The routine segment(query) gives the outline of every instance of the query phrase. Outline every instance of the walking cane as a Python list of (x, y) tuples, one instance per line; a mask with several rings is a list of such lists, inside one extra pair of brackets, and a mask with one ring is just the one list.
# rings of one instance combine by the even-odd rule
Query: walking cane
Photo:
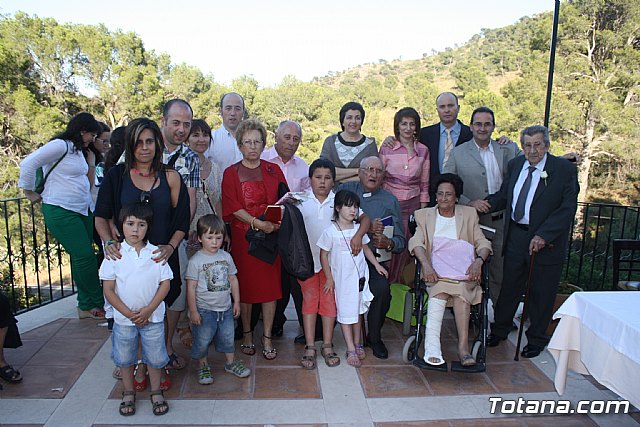
[(531, 255), (530, 262), (528, 278), (527, 284), (525, 292), (525, 296), (521, 318), (519, 327), (518, 336), (515, 355), (514, 360), (519, 362), (519, 357), (521, 342), (527, 311), (529, 292), (531, 284), (535, 256), (536, 252), (534, 251)]

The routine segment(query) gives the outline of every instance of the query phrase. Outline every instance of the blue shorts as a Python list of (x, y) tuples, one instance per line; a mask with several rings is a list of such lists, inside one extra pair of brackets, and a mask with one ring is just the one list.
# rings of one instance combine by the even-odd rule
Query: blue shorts
[(113, 327), (112, 336), (112, 351), (111, 356), (114, 363), (117, 367), (128, 367), (134, 365), (137, 360), (139, 336), (142, 343), (142, 362), (153, 368), (161, 369), (169, 363), (169, 358), (166, 349), (164, 330), (164, 322), (149, 323), (142, 327), (122, 325), (115, 323)]
[(216, 351), (220, 353), (234, 353), (234, 321), (232, 308), (222, 312), (198, 309), (201, 319), (201, 325), (192, 325), (193, 342), (191, 356), (194, 359), (200, 359), (206, 357), (208, 353), (208, 348), (212, 341), (215, 343)]

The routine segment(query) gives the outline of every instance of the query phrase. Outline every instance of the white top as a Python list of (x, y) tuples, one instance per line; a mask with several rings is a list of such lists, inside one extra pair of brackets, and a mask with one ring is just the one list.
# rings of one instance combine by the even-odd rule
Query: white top
[(457, 234), (457, 230), (455, 216), (451, 217), (445, 217), (440, 215), (436, 209), (436, 223), (435, 225), (434, 236), (445, 237), (454, 240), (458, 240)]
[(277, 152), (274, 145), (261, 154), (262, 159), (275, 163), (280, 167), (286, 179), (290, 191), (295, 192), (301, 192), (310, 189), (310, 185), (308, 175), (309, 167), (304, 160), (295, 154), (286, 164)]
[(314, 272), (317, 273), (322, 269), (320, 262), (320, 248), (316, 243), (320, 238), (325, 229), (332, 225), (331, 221), (333, 213), (335, 193), (332, 190), (324, 202), (320, 202), (313, 193), (311, 189), (305, 192), (305, 199), (298, 207), (304, 219), (304, 223), (314, 261)]
[[(373, 296), (369, 288), (369, 269), (363, 251), (353, 257), (351, 254), (350, 241), (359, 228), (360, 224), (353, 224), (355, 228), (339, 231), (334, 222), (325, 229), (317, 243), (320, 248), (329, 251), (329, 262), (335, 285), (335, 295), (338, 321), (343, 324), (354, 324), (358, 322), (359, 315), (367, 312)], [(365, 285), (363, 291), (359, 293), (359, 277), (365, 277)], [(365, 235), (362, 241), (363, 245), (369, 244), (369, 237)]]
[[(536, 170), (532, 174), (531, 184), (529, 190), (525, 203), (524, 216), (519, 222), (519, 223), (528, 225), (530, 220), (529, 215), (532, 202), (538, 185), (539, 185), (541, 178), (541, 173), (546, 165), (547, 155), (545, 154), (542, 160), (535, 166)], [(529, 161), (525, 160), (522, 169), (514, 187), (511, 212), (512, 220), (515, 212), (515, 208), (520, 192), (529, 173), (528, 169), (530, 165)]]
[(238, 147), (235, 137), (223, 126), (212, 132), (212, 143), (204, 154), (204, 155), (213, 161), (220, 169), (224, 173), (225, 169), (234, 164), (242, 160), (243, 156)]
[[(128, 308), (135, 311), (148, 305), (153, 299), (162, 281), (173, 279), (173, 274), (168, 264), (156, 263), (152, 258), (152, 252), (158, 248), (148, 242), (138, 255), (137, 250), (125, 242), (121, 244), (120, 250), (122, 258), (118, 260), (104, 260), (100, 268), (99, 275), (101, 280), (116, 280), (115, 292)], [(164, 322), (165, 304), (161, 302), (148, 320), (153, 323)], [(120, 325), (127, 326), (135, 325), (126, 317), (114, 308), (114, 321)]]
[(18, 183), (19, 187), (28, 190), (35, 190), (36, 170), (41, 167), (45, 176), (54, 164), (67, 152), (65, 156), (47, 178), (44, 190), (41, 195), (43, 203), (57, 206), (87, 216), (91, 202), (91, 196), (88, 175), (88, 165), (81, 150), (76, 150), (72, 142), (59, 139), (54, 139), (30, 154), (20, 163), (20, 175)]

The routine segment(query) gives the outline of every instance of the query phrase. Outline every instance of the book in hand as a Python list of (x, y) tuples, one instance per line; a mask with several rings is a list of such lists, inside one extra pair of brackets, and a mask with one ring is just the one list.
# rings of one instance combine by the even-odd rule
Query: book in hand
[[(393, 219), (390, 215), (386, 217), (380, 219), (380, 220), (384, 226), (383, 234), (390, 239), (392, 238), (394, 233)], [(382, 262), (390, 260), (392, 256), (392, 252), (388, 251), (385, 249), (376, 248), (376, 257), (378, 262)]]
[(274, 223), (279, 223), (282, 221), (283, 211), (284, 207), (280, 205), (268, 205), (266, 209), (264, 214), (265, 220)]

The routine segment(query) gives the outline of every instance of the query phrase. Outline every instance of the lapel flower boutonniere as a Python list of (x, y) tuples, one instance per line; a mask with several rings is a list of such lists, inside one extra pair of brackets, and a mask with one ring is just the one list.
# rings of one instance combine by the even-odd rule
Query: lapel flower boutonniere
[(540, 176), (544, 181), (545, 187), (547, 184), (547, 182), (546, 181), (548, 177), (548, 172), (547, 174), (546, 170), (542, 170), (544, 171), (541, 171)]

